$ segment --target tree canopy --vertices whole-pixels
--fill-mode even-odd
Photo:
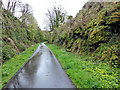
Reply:
[[[47,13],[46,14],[45,25],[46,23],[46,29],[50,29],[48,30],[53,31],[54,29],[59,27],[61,23],[62,24],[65,22],[66,18],[66,13],[67,13],[65,9],[64,11],[64,8],[62,6],[55,3],[52,8],[53,9],[48,9]]]

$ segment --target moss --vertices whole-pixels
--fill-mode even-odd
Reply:
[[[74,33],[80,33],[81,29],[80,31],[80,28],[75,28],[74,31]]]
[[[107,19],[107,24],[110,24],[120,21],[120,12],[116,12],[112,13],[112,14],[108,20]]]
[[[69,42],[68,40],[67,48],[71,48],[73,44],[73,43],[74,42],[72,38]]]
[[[119,32],[120,10],[119,5],[120,7],[120,2],[119,2],[116,4],[112,2],[108,3],[99,3],[91,2],[93,3],[88,2],[83,9],[79,11],[79,12],[73,20],[74,21],[69,21],[65,24],[60,27],[59,28],[59,33],[57,33],[59,36],[59,38],[55,38],[59,41],[57,45],[59,44],[60,45],[67,49],[71,49],[71,52],[73,52],[80,55],[84,55],[88,53],[93,54],[91,55],[95,58],[92,60],[100,61],[104,61],[109,62],[112,55],[110,52],[115,53],[116,56],[119,56],[114,52],[109,49],[112,49],[115,40],[107,46],[106,45],[106,43],[110,42],[110,39],[113,38],[113,34],[119,34]],[[104,46],[107,47],[109,48],[105,48],[110,50],[105,50]],[[68,23],[73,22],[73,24],[71,25]],[[111,45],[112,47],[108,46]],[[115,38],[118,39],[118,38],[119,37]],[[117,57],[116,59],[118,59]],[[112,59],[113,61],[113,58]]]
[[[107,26],[99,26],[95,28],[94,29],[91,33],[89,40],[89,44],[91,45],[101,41],[101,42],[105,42],[109,40],[110,39],[110,35],[111,33],[107,31],[109,31],[109,27]]]

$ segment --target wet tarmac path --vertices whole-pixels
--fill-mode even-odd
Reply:
[[[62,68],[58,61],[52,52],[46,45],[42,43],[43,44],[40,44],[34,53],[28,61],[13,77],[6,85],[5,88],[75,88],[75,86],[74,85],[65,72]]]

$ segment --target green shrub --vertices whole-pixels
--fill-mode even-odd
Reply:
[[[2,48],[2,58],[3,60],[2,61],[10,59],[10,58],[16,54],[16,51],[12,49],[12,46],[8,45],[4,45]]]
[[[13,76],[25,63],[26,62],[27,62],[30,57],[34,52],[37,48],[39,44],[38,44],[34,45],[34,46],[29,48],[25,51],[19,54],[20,55],[15,55],[14,57],[7,61],[2,64],[2,87],[0,85],[0,89],[4,86],[5,86],[5,85]],[[5,50],[9,51],[8,48],[9,46],[6,45],[4,48],[6,47],[7,49]]]
[[[17,46],[20,51],[22,51],[26,50],[26,46],[21,44],[18,44]]]

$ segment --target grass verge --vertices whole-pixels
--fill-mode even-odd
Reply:
[[[15,56],[9,60],[2,64],[2,87],[0,87],[0,90],[12,77],[25,63],[25,62],[29,61],[28,60],[37,48],[39,44],[37,44],[35,45],[34,46],[29,48],[25,51],[24,51],[18,55]]]
[[[56,57],[60,62],[63,68],[72,80],[73,82],[77,87],[78,88],[120,88],[120,81],[119,70],[118,68],[114,68],[114,69],[110,67],[110,66],[105,63],[101,62],[100,63],[96,63],[91,60],[87,61],[88,57],[86,56],[82,56],[80,57],[69,52],[64,51],[66,50],[61,49],[61,47],[60,46],[56,46],[51,44],[47,44],[47,45],[52,51],[55,55]]]

